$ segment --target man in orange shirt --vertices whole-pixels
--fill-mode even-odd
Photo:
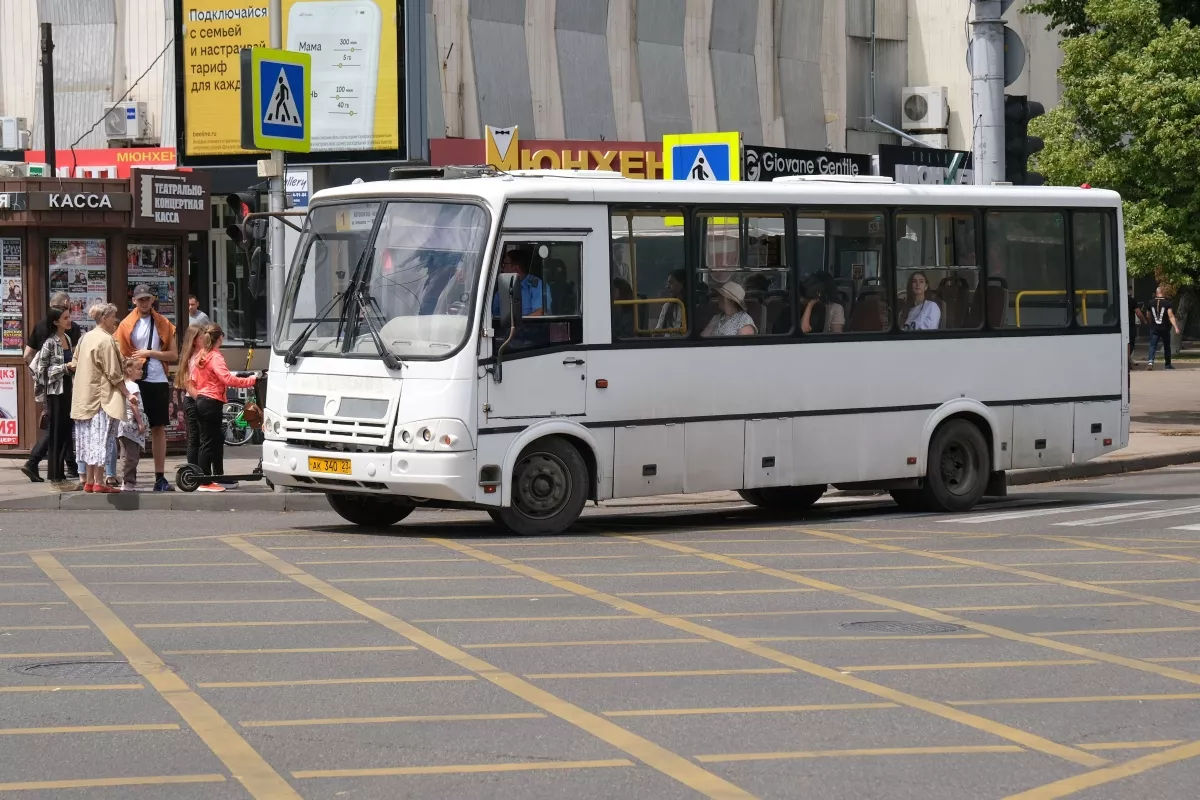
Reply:
[[[147,360],[143,380],[138,382],[145,415],[151,429],[155,476],[154,492],[173,491],[165,476],[166,427],[168,423],[171,386],[168,380],[168,365],[178,361],[178,349],[175,325],[152,308],[156,297],[147,284],[135,286],[133,294],[134,310],[120,323],[115,336],[123,356]]]

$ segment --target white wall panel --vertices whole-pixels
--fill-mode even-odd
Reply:
[[[1,0],[0,5],[0,111],[7,116],[26,117],[31,129],[38,114],[35,98],[36,75],[40,64],[37,7],[36,0]]]
[[[162,129],[162,118],[163,110],[161,102],[168,62],[173,62],[173,48],[158,58],[168,43],[165,12],[163,0],[119,0],[126,8],[123,16],[124,38],[116,44],[124,51],[125,69],[125,82],[116,89],[114,100],[145,71],[150,69],[130,94],[129,101],[146,102],[152,134],[157,137]]]

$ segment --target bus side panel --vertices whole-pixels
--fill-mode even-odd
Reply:
[[[856,415],[852,417],[810,416],[794,418],[792,430],[794,485],[803,485],[881,480],[918,476],[917,458],[921,444],[922,431],[928,416],[927,410]]]
[[[1073,445],[1074,407],[1072,403],[1017,406],[1014,411],[1013,451],[1012,467],[1016,469],[1060,466],[1070,464]]]
[[[621,426],[615,432],[614,477],[614,497],[648,496],[683,493],[684,488],[686,449],[685,426],[681,424],[667,424],[644,426]]]
[[[694,493],[741,488],[743,481],[743,459],[746,423],[740,419],[710,422],[689,422],[685,426],[686,451],[684,493]]]
[[[1074,403],[1074,461],[1078,463],[1093,459],[1119,447],[1122,424],[1122,410],[1119,400],[1109,402]]]
[[[794,485],[793,476],[792,418],[776,419],[755,419],[746,422],[745,459],[743,469],[745,488],[759,488]]]

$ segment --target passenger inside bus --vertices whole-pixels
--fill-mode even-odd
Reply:
[[[741,285],[731,280],[716,286],[715,291],[718,299],[719,309],[702,332],[702,337],[721,337],[751,335],[757,334],[757,327],[746,310],[745,291]]]
[[[612,316],[613,334],[620,338],[632,338],[636,335],[635,318],[635,305],[617,305],[618,301],[634,301],[634,293],[631,285],[624,278],[614,277],[611,284]]]
[[[544,316],[544,308],[552,303],[551,292],[541,279],[530,273],[531,251],[521,248],[515,248],[505,252],[501,262],[501,273],[518,275],[521,287],[522,307],[522,317]],[[499,314],[499,297],[493,302],[493,314]]]
[[[655,328],[659,331],[677,331],[683,328],[682,307],[679,303],[667,302],[662,305]],[[674,269],[668,276],[665,288],[667,297],[681,301],[685,301],[686,285],[686,271],[682,269]]]
[[[903,330],[938,330],[941,318],[941,309],[937,301],[927,296],[929,287],[925,273],[917,271],[911,274],[908,281],[905,299],[905,307],[901,310],[900,323]]]

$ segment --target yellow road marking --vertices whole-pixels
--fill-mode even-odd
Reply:
[[[1157,558],[1151,559],[1100,560],[1071,562],[1035,562],[994,565],[992,566],[1025,567],[1050,567],[1073,566],[1108,565],[1167,565],[1173,562],[1166,560],[1164,555]]]
[[[713,590],[691,590],[631,592],[612,593],[618,597],[653,597],[676,596],[716,596],[739,595],[751,595],[789,593],[811,593],[819,590],[807,588],[776,588],[772,589]]]
[[[803,568],[789,570],[797,573],[822,572],[862,572],[895,571],[934,570],[967,569],[962,565],[905,565],[903,566],[846,567],[839,567],[808,569]]]
[[[1060,780],[1046,785],[1010,796],[1007,800],[1051,800],[1073,794],[1087,788],[1091,788],[1143,773],[1157,767],[1200,756],[1200,740],[1118,764],[1113,766]]]
[[[909,634],[891,635],[856,635],[842,636],[838,635],[818,636],[787,636],[753,637],[747,640],[754,642],[790,642],[813,641],[889,641],[912,640],[916,639],[920,641],[937,640],[966,640],[991,638],[986,634],[978,633],[974,634],[958,633],[944,634],[922,635],[915,637]]]
[[[1126,580],[1115,580],[1093,581],[1089,583],[1099,586],[1135,585],[1138,584],[1167,584],[1192,583],[1200,581],[1200,578],[1167,578],[1165,579],[1148,579]]]
[[[373,652],[406,651],[416,651],[417,647],[410,645],[398,646],[328,647],[294,648],[222,649],[166,650],[162,651],[164,655],[260,655],[310,653],[350,653]]]
[[[176,724],[119,724],[115,725],[70,726],[30,728],[0,728],[0,735],[31,735],[52,734],[85,733],[127,732],[140,731],[171,731],[180,730],[180,726]]]
[[[186,622],[164,623],[140,623],[132,626],[139,629],[180,629],[203,628],[252,627],[299,626],[336,625],[361,625],[366,623],[360,620],[306,620],[294,621],[239,621],[217,622]]]
[[[740,707],[691,708],[675,709],[651,709],[601,712],[607,717],[644,717],[731,714],[786,713],[818,711],[865,710],[900,708],[900,704],[887,702],[869,703],[816,704],[807,705]]]
[[[697,670],[649,671],[604,672],[582,673],[553,673],[527,674],[523,677],[531,679],[595,679],[661,677],[679,677],[737,675],[794,674],[795,670],[784,668],[752,668],[750,669],[719,669]]]
[[[130,563],[94,564],[76,564],[70,565],[70,569],[99,569],[122,568],[196,568],[219,567],[256,567],[261,565],[245,562],[210,562],[208,563]]]
[[[324,598],[287,598],[285,599],[247,599],[243,600],[233,599],[172,600],[126,601],[114,601],[110,604],[116,606],[169,605],[197,605],[218,604],[241,605],[266,604],[313,603],[328,603]]]
[[[67,605],[66,601],[51,601],[47,602],[25,601],[20,602],[0,602],[0,607],[13,607],[36,606],[52,606]]]
[[[459,575],[457,576],[414,576],[392,577],[356,578],[341,578],[328,580],[331,584],[346,583],[391,582],[424,581],[477,580],[510,580],[519,579],[519,576],[501,575]]]
[[[91,626],[83,625],[31,625],[27,626],[0,626],[0,631],[41,631],[64,630],[88,630]]]
[[[1134,555],[1149,555],[1157,558],[1190,563],[1200,563],[1200,558],[1190,556],[1165,553],[1155,553],[1144,550],[1129,548],[1089,541],[1082,539],[1067,539],[1062,537],[1048,536],[1041,536],[1037,538],[1059,542],[1069,542],[1079,545],[1083,548],[1088,548]]]
[[[823,758],[838,757],[893,756],[1015,753],[1029,752],[1023,748],[1013,745],[985,745],[983,746],[946,746],[879,748],[752,753],[701,755],[694,756],[700,763],[723,763],[753,761]]]
[[[1000,737],[1020,745],[1079,764],[1093,766],[1099,763],[1096,756],[1012,727],[971,714],[965,714],[944,704],[883,686],[754,642],[692,621],[663,615],[653,609],[568,581],[535,568],[449,540],[436,540],[448,549],[467,554],[551,585],[638,615],[653,618],[661,624],[748,652],[791,668],[898,703],[939,716]],[[668,548],[695,554],[701,552],[680,545],[666,544]],[[729,559],[733,564],[747,563]],[[622,537],[638,541],[633,537]]]
[[[197,683],[197,687],[210,689],[291,687],[310,686],[412,683],[456,682],[475,681],[476,677],[472,675],[453,675],[449,676],[398,676],[390,677],[309,679],[264,681],[205,682]]]
[[[110,656],[114,654],[110,651],[65,652],[37,653],[6,653],[0,654],[0,659],[34,659],[57,658],[69,658],[103,656]]]
[[[68,551],[72,553],[111,553],[115,552],[128,553],[163,552],[225,552],[225,548],[217,547],[115,547],[108,549],[102,549],[98,547],[74,548]]]
[[[24,570],[33,569],[32,565],[0,565],[0,569],[5,569]]]
[[[948,701],[948,704],[957,707],[993,705],[1059,704],[1114,702],[1134,702],[1157,701],[1192,700],[1200,699],[1200,693],[1184,693],[1180,694],[1152,694],[1130,695],[1059,697],[1025,698],[1009,698],[955,701]]]
[[[570,647],[579,646],[612,646],[643,645],[710,644],[709,639],[699,638],[688,638],[656,639],[609,640],[585,640],[541,642],[521,642],[468,644],[462,645],[463,650],[486,649]]]
[[[589,761],[551,761],[489,764],[448,765],[432,766],[383,768],[293,771],[292,776],[297,779],[427,775],[466,774],[602,768],[635,766],[627,758]],[[729,784],[737,792],[728,796],[750,797]]]
[[[856,587],[860,589],[903,590],[940,589],[981,588],[1000,587],[1020,587],[1041,586],[1041,582],[1034,581],[1026,582],[1016,582],[1002,581],[1000,582],[966,583],[940,584],[917,584],[890,586],[884,585],[868,585]]]
[[[1182,627],[1158,627],[1114,629],[1077,630],[1039,632],[1032,635],[1051,637],[1093,635],[1117,635],[1175,632],[1191,632],[1200,631],[1200,626],[1184,626]]]
[[[1154,749],[1170,747],[1184,743],[1184,740],[1162,740],[1160,741],[1116,742],[1085,744],[1078,745],[1082,749],[1093,751],[1139,749]]]
[[[227,777],[217,774],[197,774],[195,775],[153,776],[106,778],[39,781],[30,781],[6,783],[0,783],[0,791],[20,791],[134,786],[225,782]]]
[[[1046,604],[1010,605],[976,606],[942,607],[935,607],[934,610],[945,612],[966,612],[1012,610],[1028,610],[1066,608],[1132,607],[1150,605],[1143,601],[1117,601],[1115,602]]]
[[[958,662],[935,664],[860,665],[841,666],[839,669],[848,671],[861,672],[927,670],[945,670],[1057,666],[1091,665],[1101,663],[1093,660],[1075,659],[1053,660],[1002,661],[992,662]]]
[[[359,545],[315,545],[270,547],[265,549],[272,552],[321,550],[347,550],[370,549],[397,549],[428,548],[432,546],[421,542],[411,544],[381,544]]]
[[[538,541],[528,542],[524,541],[512,542],[485,542],[485,546],[490,548],[507,547],[568,547],[573,548],[581,546],[595,546],[618,545],[623,543],[606,540],[597,540],[581,541],[577,539],[549,541]],[[433,547],[437,545],[424,544],[423,546]]]
[[[625,729],[596,714],[589,712],[438,638],[415,626],[366,602],[235,536],[223,538],[226,543],[268,565],[282,574],[466,670],[476,674],[512,694],[610,744],[667,776],[709,797],[716,798],[751,798],[750,794],[683,757]]]
[[[376,559],[354,560],[339,560],[305,561],[295,562],[297,566],[316,566],[346,564],[351,565],[394,564],[429,563],[460,563],[469,560],[458,558],[439,558],[429,559],[415,558],[413,559]]]
[[[871,608],[848,608],[844,609],[807,609],[780,611],[715,612],[711,613],[693,613],[668,615],[685,619],[700,618],[714,618],[805,615],[836,614],[855,613],[887,614],[898,613],[891,610],[883,610]]]
[[[856,599],[862,602],[872,603],[933,620],[957,624],[990,636],[1037,645],[1087,658],[1123,666],[1194,684],[1200,684],[1200,674],[1185,671],[1141,660],[1094,650],[1058,641],[1036,634],[1023,634],[1003,628],[965,619],[886,597],[806,577],[721,555],[657,540],[629,536],[625,538],[672,550],[686,550],[702,558],[754,572],[780,578]],[[854,543],[864,543],[860,539],[823,531],[802,529],[806,534]],[[1105,590],[1085,584],[1079,584],[1093,590],[1126,595],[1118,590]],[[916,552],[889,545],[870,545],[905,552]],[[1162,603],[1163,599],[1134,596],[1152,602]],[[784,638],[781,641],[801,641],[804,639]],[[956,558],[949,556],[929,555],[936,558]]]
[[[1200,661],[1200,657],[1192,656],[1194,657],[1166,657],[1146,658],[1145,660],[1158,663],[1176,663]]]
[[[794,552],[764,552],[726,553],[726,555],[751,557],[790,557],[795,556],[799,557],[864,556],[880,556],[881,554],[868,551],[823,551],[809,552],[798,551]],[[531,559],[513,559],[519,561],[526,561]],[[788,540],[776,540],[777,543]]]
[[[539,712],[517,713],[426,715],[304,719],[244,721],[239,723],[242,727],[253,728],[293,727],[314,726],[432,722],[477,721],[510,720],[545,719],[547,715]]]
[[[222,716],[175,673],[169,670],[159,656],[150,648],[109,608],[103,603],[52,555],[43,553],[31,556],[35,563],[92,622],[110,642],[142,676],[173,708],[254,798],[299,798],[298,794],[236,731]]]
[[[103,691],[140,690],[144,688],[142,684],[84,684],[82,685],[54,685],[32,686],[0,686],[0,693],[21,693],[83,691]]]
[[[415,623],[503,623],[526,622],[563,621],[637,620],[641,618],[635,616],[624,614],[606,615],[551,616],[509,617],[454,618],[442,618],[414,619],[409,621]]]
[[[1088,549],[1083,547],[1068,547],[1056,548],[1032,547],[1020,548],[982,548],[960,549],[934,549],[927,552],[952,554],[971,553],[994,553],[1017,552],[1042,553],[1053,552],[1082,552]]]
[[[615,555],[557,556],[549,556],[514,558],[514,559],[522,562],[529,561],[563,561],[586,560],[607,560],[644,558],[636,554],[619,554]],[[677,558],[680,556],[660,556],[657,558]]]
[[[164,585],[172,586],[181,585],[201,585],[205,586],[224,585],[251,585],[288,583],[284,580],[272,579],[254,579],[252,580],[173,580],[151,581],[146,580],[140,581],[93,581],[91,585],[102,586],[141,586]]]
[[[216,534],[141,541],[130,541],[98,545],[91,544],[73,547],[47,548],[38,548],[16,551],[0,552],[0,556],[25,556],[42,553],[66,553],[82,551],[103,551],[116,548],[125,548],[143,545],[164,544],[195,541],[217,540],[226,534]],[[293,535],[301,537],[308,537],[322,535],[306,531],[267,531],[263,532],[240,534],[248,537],[283,535]]]
[[[805,534],[853,544],[859,544],[887,551],[926,558],[953,562],[962,566],[975,567],[1033,579],[1045,583],[1052,583],[1092,592],[1118,596],[1173,608],[1196,612],[1200,612],[1200,605],[1171,600],[1155,596],[1137,594],[1117,589],[1108,588],[1099,582],[1093,583],[1071,580],[1048,574],[1020,569],[1012,565],[999,565],[948,555],[916,550],[895,545],[879,544],[855,537],[824,531],[804,528],[799,530]],[[654,542],[663,547],[664,543]],[[1170,581],[1175,581],[1180,579],[1166,579]]]
[[[369,597],[363,598],[369,601],[403,601],[418,600],[443,601],[466,600],[509,599],[537,599],[571,597],[569,593],[529,594],[519,594],[468,595],[446,596],[389,596]]]
[[[699,570],[697,571],[656,571],[634,572],[570,573],[564,573],[561,577],[581,578],[586,577],[590,578],[599,577],[653,577],[676,576],[715,575],[734,574],[736,570]],[[505,576],[515,578],[520,576]]]

